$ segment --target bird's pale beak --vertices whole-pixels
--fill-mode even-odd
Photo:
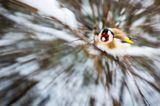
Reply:
[[[130,44],[134,44],[134,41],[130,40],[132,39],[126,38],[122,41],[127,43]]]

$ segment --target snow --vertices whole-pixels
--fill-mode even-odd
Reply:
[[[54,0],[37,0],[39,1],[35,0],[19,0],[19,1],[31,6],[39,10],[39,13],[42,14],[46,15],[51,16],[57,19],[63,23],[69,26],[73,29],[77,29],[78,25],[78,23],[75,17],[75,16],[72,11],[68,10],[70,9],[60,7],[60,5],[58,1]]]
[[[141,17],[143,18],[140,18],[137,20],[133,22],[132,27],[136,28],[138,26],[143,25],[144,21],[145,23],[146,17]]]
[[[7,12],[6,10],[1,8],[0,11],[5,14],[1,14],[6,17],[20,25],[24,26],[33,30],[42,34],[45,33],[43,34],[47,34],[51,36],[50,39],[55,39],[55,37],[66,41],[72,41],[78,39],[78,38],[66,33],[66,32],[59,30],[54,29],[49,27],[46,27],[41,25],[35,24],[31,22],[24,17],[20,16],[22,15],[16,14],[18,15],[14,15],[7,13]],[[40,37],[41,39],[45,37]],[[45,40],[48,39],[47,37]],[[39,33],[38,36],[40,36]]]
[[[120,56],[126,56],[124,55],[133,56],[139,56],[143,57],[141,56],[152,57],[159,56],[160,54],[160,48],[154,48],[143,46],[144,47],[130,46],[132,47],[122,48],[124,49],[120,48],[119,48],[111,50],[107,50],[106,52],[113,55]]]
[[[82,1],[81,10],[81,12],[85,15],[92,15],[93,14],[91,8],[89,4],[89,1],[87,0],[86,1]]]

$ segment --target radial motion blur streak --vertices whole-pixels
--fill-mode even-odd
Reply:
[[[0,0],[0,106],[82,106],[160,106],[160,0]],[[98,47],[95,40],[100,39],[99,41],[113,40],[115,36],[114,28],[118,29],[124,33],[127,37],[127,42],[134,44],[128,46],[120,47],[119,44],[126,45],[126,42],[118,41],[118,45],[111,49],[104,50]],[[107,29],[106,33],[102,33],[103,29]],[[112,37],[107,38],[108,35]],[[101,45],[106,43],[99,43]]]

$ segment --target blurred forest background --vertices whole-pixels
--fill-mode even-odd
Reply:
[[[52,1],[50,0],[36,0],[36,2],[44,1],[44,5],[42,9],[46,9],[46,11],[40,11],[40,8],[32,7],[32,1],[29,5],[23,2],[28,0],[0,0],[0,106],[80,106],[160,106],[160,23],[160,0],[56,0],[52,0],[58,7],[60,9],[48,15],[40,13],[50,10],[47,1]],[[140,55],[136,56],[113,56],[95,49],[93,45],[89,43],[92,42],[95,35],[97,33],[104,27],[116,27],[120,28],[128,34],[134,41],[136,46],[143,49],[147,56]],[[155,56],[152,53],[152,49],[157,52]],[[66,14],[61,14],[61,10],[64,10]],[[146,50],[145,51],[144,46],[151,48]],[[142,54],[135,51],[136,54]]]

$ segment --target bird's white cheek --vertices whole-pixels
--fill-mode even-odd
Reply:
[[[109,43],[113,41],[113,36],[111,35],[110,34],[109,38],[110,39],[106,42]]]

